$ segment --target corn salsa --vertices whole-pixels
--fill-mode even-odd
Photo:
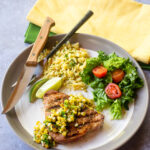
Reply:
[[[55,145],[55,143],[48,133],[51,132],[59,133],[63,135],[64,136],[66,136],[68,132],[67,127],[69,123],[75,122],[77,116],[85,116],[86,114],[86,112],[84,112],[85,108],[94,109],[94,103],[93,101],[82,96],[83,95],[78,96],[70,95],[71,96],[67,99],[61,104],[60,103],[60,108],[56,109],[52,109],[50,114],[42,123],[38,121],[36,124],[34,132],[34,141],[37,143],[41,143],[42,145],[43,146],[47,148],[51,147]],[[78,125],[76,122],[73,126],[78,127]]]

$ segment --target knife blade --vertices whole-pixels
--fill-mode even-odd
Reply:
[[[37,65],[37,61],[39,53],[40,53],[44,46],[47,40],[48,36],[49,30],[44,31],[44,24],[40,31],[42,33],[40,34],[39,32],[39,34],[36,41],[35,42],[27,60],[24,68],[26,73],[26,71],[28,71],[35,70],[35,69]],[[67,34],[66,35],[51,51],[47,56],[46,59],[47,59],[53,55],[65,42],[69,40],[72,36],[93,14],[93,13],[90,9],[81,20],[73,27],[71,31]],[[3,111],[2,114],[6,113],[12,109],[18,101],[21,96],[24,93],[20,94],[18,92],[18,88],[16,87],[22,88],[22,87],[18,85],[19,84],[17,81],[17,84],[15,88],[10,97],[6,106]],[[50,26],[49,29],[54,25],[55,25],[55,23],[52,19],[48,17],[49,18],[46,22],[45,20],[45,26],[48,26],[48,25]],[[29,79],[28,77],[25,81],[24,77],[23,79],[22,77],[18,78],[22,81],[24,79],[24,82],[26,82],[26,86],[27,86],[30,80],[28,82],[27,80]],[[31,79],[33,72],[32,73],[30,72],[30,79]],[[31,70],[28,68],[27,70],[27,67],[31,67],[33,68]],[[21,73],[24,74],[21,76],[26,76],[25,73]],[[13,95],[19,95],[15,98],[17,99],[14,98],[15,96]],[[45,27],[45,29],[48,29],[48,27],[47,28]],[[25,85],[24,88],[23,90],[25,90]],[[50,24],[46,23],[49,22]],[[23,84],[23,82],[21,83]],[[19,92],[21,93],[21,91]]]
[[[17,81],[17,83],[12,92],[4,109],[2,113],[3,114],[4,114],[11,110],[16,104],[19,100],[23,94],[27,86],[30,81],[33,74],[36,68],[38,63],[37,62],[38,57],[40,52],[41,52],[44,47],[48,37],[49,32],[51,27],[55,25],[55,24],[54,20],[49,17],[47,17],[40,31],[34,44],[30,53],[24,66],[23,70],[20,75]]]
[[[6,113],[12,109],[21,97],[23,95],[24,91],[26,88],[28,84],[29,83],[32,76],[35,70],[35,67],[29,66],[28,68],[25,64],[23,70],[24,71],[22,71],[15,87],[7,103],[5,108],[4,109],[2,113]]]

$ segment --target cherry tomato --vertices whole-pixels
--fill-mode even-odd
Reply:
[[[95,76],[99,78],[105,77],[107,73],[107,69],[105,67],[101,66],[96,66],[98,67],[95,67],[92,71]]]
[[[114,99],[121,97],[122,94],[120,89],[118,85],[114,83],[110,83],[106,86],[105,91],[105,92],[109,98]]]
[[[112,78],[115,83],[117,83],[121,81],[123,79],[125,74],[123,70],[119,69],[115,70],[112,74]]]

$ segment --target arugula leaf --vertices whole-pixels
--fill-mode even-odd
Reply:
[[[121,119],[122,117],[122,112],[121,101],[117,99],[117,101],[116,99],[112,105],[111,104],[110,110],[112,117],[112,119]]]

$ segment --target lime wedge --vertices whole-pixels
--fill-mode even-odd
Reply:
[[[55,90],[57,90],[61,87],[62,83],[62,78],[58,77],[55,77],[49,80],[40,87],[36,93],[36,97],[39,98],[43,98],[44,94],[48,91],[52,89]]]
[[[38,81],[31,87],[29,95],[29,99],[32,104],[36,99],[36,93],[39,88],[47,81],[49,80],[47,79],[42,79]]]

